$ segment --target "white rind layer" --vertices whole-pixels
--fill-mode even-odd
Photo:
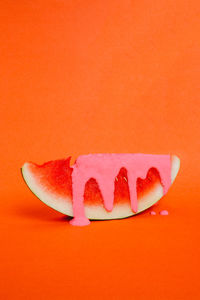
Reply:
[[[136,214],[141,212],[145,210],[153,205],[162,198],[163,194],[163,188],[159,182],[149,193],[142,197],[138,203],[138,210],[135,214],[131,209],[130,203],[120,204],[115,204],[111,212],[106,211],[103,206],[93,205],[85,205],[85,214],[88,219],[94,219],[98,220],[103,219],[116,219],[125,218]],[[43,202],[52,208],[64,214],[69,216],[73,216],[72,201],[69,197],[60,197],[51,193],[50,194],[44,186],[38,184],[37,180],[31,172],[29,167],[30,163],[25,163],[22,169],[22,174],[25,181],[28,186],[33,193]],[[171,184],[175,179],[180,167],[180,160],[177,156],[173,155],[171,158]]]

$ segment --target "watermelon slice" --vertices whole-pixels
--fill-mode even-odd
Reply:
[[[94,178],[90,178],[85,185],[84,198],[84,209],[86,218],[99,220],[102,219],[119,219],[131,216],[141,212],[155,204],[163,195],[163,189],[159,172],[156,168],[150,168],[147,173],[146,178],[137,178],[137,193],[138,205],[137,212],[134,212],[131,207],[127,171],[123,166],[115,178],[114,201],[113,209],[109,212],[105,207],[102,195],[97,182]],[[72,187],[72,178],[73,166],[70,168],[70,156],[69,158],[60,160],[50,161],[40,165],[30,162],[25,163],[22,168],[22,174],[26,183],[32,192],[43,202],[52,208],[68,216],[73,216]],[[180,165],[180,161],[178,157],[172,154],[171,159],[171,182],[172,184],[179,170]]]

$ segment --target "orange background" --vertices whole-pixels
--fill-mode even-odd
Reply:
[[[1,200],[0,218],[1,238],[1,250],[0,299],[196,299],[200,299],[199,284],[199,238],[200,155],[200,103],[199,99],[200,55],[200,1],[169,0],[141,1],[63,0],[34,1],[18,0],[0,0],[0,62],[1,144],[0,151],[1,167],[0,178]],[[181,170],[174,185],[156,208],[157,216],[150,216],[149,211],[125,220],[91,222],[90,226],[82,228],[70,226],[65,217],[42,204],[26,187],[21,177],[20,168],[26,160],[39,163],[72,155],[73,159],[82,154],[99,152],[136,152],[164,154],[173,153],[181,157]],[[170,214],[166,217],[158,215],[160,209],[167,209]]]

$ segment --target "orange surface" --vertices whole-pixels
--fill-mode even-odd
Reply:
[[[199,99],[200,53],[200,1],[170,0],[142,1],[63,0],[33,1],[17,0],[0,0],[0,62],[1,142],[0,153],[1,165],[0,180],[1,198],[0,299],[183,299],[200,299],[199,283],[200,227],[199,217],[200,171],[200,103]],[[157,213],[162,209],[168,209],[170,216],[150,216],[149,211],[125,220],[92,222],[89,227],[79,228],[70,226],[65,217],[42,204],[26,187],[20,175],[20,168],[25,161],[33,161],[39,163],[72,155],[74,160],[78,155],[98,152],[176,153],[181,159],[181,171],[173,187],[155,209]]]

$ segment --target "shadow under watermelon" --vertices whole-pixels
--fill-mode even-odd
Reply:
[[[14,209],[15,213],[16,214],[20,217],[24,219],[33,219],[42,221],[47,222],[45,221],[60,222],[66,222],[71,220],[72,218],[68,216],[62,214],[54,210],[49,207],[35,204],[34,206],[33,204],[27,205],[21,204],[19,207],[19,205]]]

